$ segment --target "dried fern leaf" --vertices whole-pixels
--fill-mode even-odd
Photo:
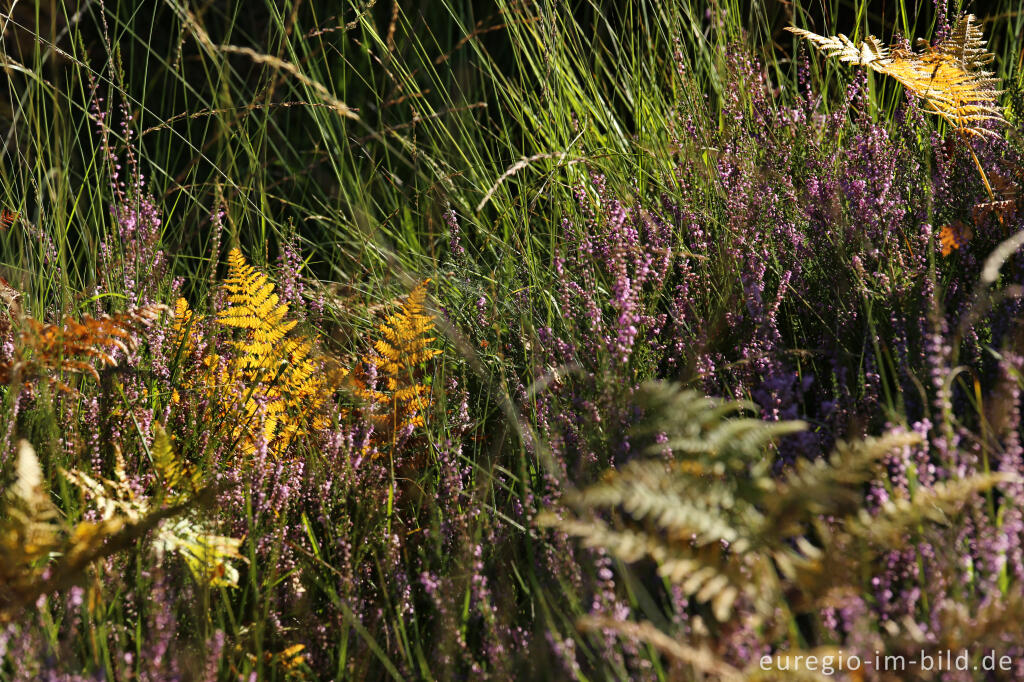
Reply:
[[[783,526],[794,521],[805,522],[810,518],[824,514],[841,515],[857,511],[863,501],[861,486],[875,478],[879,461],[894,450],[919,443],[921,437],[912,433],[892,433],[879,438],[869,438],[853,444],[839,442],[830,457],[813,461],[800,460],[783,480],[779,482],[774,495],[766,497],[766,523]]]
[[[996,132],[985,126],[987,122],[1006,123],[998,101],[1000,93],[999,80],[984,67],[995,59],[988,51],[981,30],[973,15],[965,15],[958,22],[951,34],[935,47],[926,45],[921,53],[896,47],[885,49],[873,35],[858,45],[842,34],[832,37],[822,36],[796,27],[787,27],[788,31],[809,41],[829,57],[866,67],[897,80],[910,92],[924,102],[928,111],[946,120],[961,134],[977,136],[999,136]]]
[[[149,326],[165,312],[170,312],[169,307],[159,304],[152,304],[121,314],[96,318],[86,315],[79,321],[66,317],[61,324],[48,324],[29,318],[25,320],[14,358],[5,363],[0,363],[0,374],[7,383],[16,378],[20,380],[46,376],[52,385],[68,387],[53,374],[86,374],[99,381],[98,368],[111,367],[117,364],[114,354],[117,350],[127,355],[139,346],[134,330]]]
[[[1006,473],[977,474],[969,478],[940,482],[927,489],[919,489],[911,499],[901,498],[889,499],[877,514],[873,515],[862,509],[856,520],[848,524],[851,533],[877,546],[899,546],[909,531],[926,522],[944,524],[968,501],[977,495],[1002,484],[1020,481],[1020,476]]]
[[[889,51],[873,34],[860,44],[856,44],[843,33],[833,37],[822,36],[806,30],[787,26],[786,30],[808,40],[831,58],[835,58],[842,62],[877,68],[890,64]]]

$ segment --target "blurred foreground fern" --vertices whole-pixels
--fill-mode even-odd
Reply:
[[[840,443],[828,459],[800,461],[781,477],[774,476],[770,448],[780,437],[805,429],[803,422],[770,422],[732,415],[754,406],[708,398],[670,383],[646,383],[639,396],[646,415],[636,434],[661,433],[668,439],[655,445],[656,451],[671,450],[676,457],[633,460],[588,488],[565,494],[566,513],[547,511],[538,518],[540,524],[557,528],[630,563],[647,557],[656,563],[660,575],[679,586],[696,604],[708,604],[716,622],[727,623],[742,602],[746,625],[771,625],[781,609],[796,614],[809,612],[837,590],[858,585],[862,568],[882,551],[905,545],[910,534],[924,522],[941,522],[977,493],[1014,478],[1006,474],[979,475],[919,489],[910,499],[891,499],[869,512],[864,486],[879,475],[879,461],[894,450],[920,441],[913,433],[893,433],[852,443]],[[629,636],[639,636],[634,623],[630,632],[604,621],[589,626],[617,629]]]
[[[160,424],[155,424],[152,451],[153,466],[158,478],[152,494],[148,496],[137,493],[126,473],[124,461],[118,450],[114,479],[95,478],[78,470],[67,471],[64,475],[84,492],[106,523],[123,519],[130,523],[138,523],[155,509],[188,503],[202,494],[203,488],[200,475],[191,465],[174,453],[169,436]],[[237,586],[238,574],[230,560],[243,560],[237,551],[242,540],[213,534],[193,516],[183,514],[160,525],[155,534],[155,547],[158,553],[170,552],[180,554],[197,580],[215,586]]]
[[[155,528],[161,536],[181,535],[162,522],[173,517],[180,517],[205,503],[208,491],[198,488],[198,477],[190,476],[192,483],[176,493],[157,492],[143,504],[130,493],[136,505],[124,506],[127,500],[109,499],[105,494],[96,497],[102,518],[98,522],[82,521],[72,527],[63,522],[47,491],[44,474],[32,446],[22,439],[18,445],[15,479],[5,492],[0,507],[0,623],[10,621],[40,597],[66,588],[81,579],[83,572],[92,562],[135,546],[138,540]],[[165,480],[180,480],[181,464],[171,455],[161,454],[154,466]],[[103,490],[103,485],[78,472],[67,473],[69,480],[91,493]],[[190,563],[194,571],[200,560],[204,567],[210,565],[212,556],[228,556],[229,552],[203,554]],[[198,542],[221,549],[226,543],[211,545],[207,538],[196,535]],[[168,437],[158,435],[156,449],[161,449],[160,441]],[[119,470],[120,489],[127,487]]]

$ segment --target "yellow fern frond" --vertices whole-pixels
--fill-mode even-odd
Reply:
[[[226,359],[210,354],[203,361],[205,372],[203,376],[192,380],[192,386],[202,391],[217,411],[217,418],[226,424],[231,440],[238,442],[243,453],[251,455],[262,442],[273,456],[281,456],[295,439],[326,423],[323,413],[330,401],[337,374],[324,372],[312,339],[295,332],[297,321],[288,319],[289,307],[280,301],[269,278],[247,262],[238,249],[232,249],[228,257],[229,270],[224,285],[229,306],[217,313],[215,320],[223,328],[241,332],[230,344],[232,351]]]
[[[434,329],[433,319],[424,309],[429,279],[424,281],[412,290],[399,310],[387,316],[378,329],[381,336],[371,344],[376,354],[362,357],[363,370],[354,379],[355,393],[369,406],[369,418],[378,428],[383,438],[394,437],[396,433],[424,425],[424,413],[430,408],[429,389],[418,375],[419,367],[442,352],[429,346],[436,338],[430,335]],[[370,385],[368,366],[376,368],[376,385]]]
[[[907,90],[924,102],[928,110],[949,122],[960,134],[980,136],[999,134],[982,126],[987,121],[1006,123],[998,103],[999,81],[983,67],[995,59],[987,50],[981,30],[972,14],[960,19],[950,36],[934,47],[925,44],[921,54],[898,47],[887,49],[872,35],[858,45],[842,34],[832,37],[823,36],[793,27],[787,27],[788,31],[808,40],[830,57],[863,66],[899,81]]]
[[[281,339],[295,326],[295,322],[283,322],[289,310],[287,304],[281,303],[268,277],[247,263],[237,247],[228,254],[229,272],[224,284],[231,306],[217,313],[217,321],[224,326],[252,330],[255,340],[274,342]]]
[[[181,347],[184,354],[189,354],[193,351],[194,347],[192,328],[196,321],[195,317],[188,305],[186,299],[179,297],[175,303],[173,311],[174,320],[172,328],[172,341],[175,349]]]

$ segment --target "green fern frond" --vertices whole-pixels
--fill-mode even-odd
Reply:
[[[152,495],[140,494],[133,488],[126,473],[124,460],[119,450],[113,479],[97,478],[78,470],[64,471],[65,477],[83,491],[87,499],[98,512],[104,522],[137,524],[166,508],[180,505],[193,506],[202,492],[197,474],[171,449],[169,437],[158,423],[155,428],[153,452],[154,468],[161,479],[160,486]],[[237,570],[230,562],[245,559],[237,552],[242,540],[217,535],[210,532],[205,524],[190,516],[180,516],[171,522],[160,525],[154,537],[154,545],[158,553],[174,552],[182,557],[197,580],[215,586],[237,586]],[[184,488],[186,492],[168,491],[165,487]]]
[[[154,468],[161,480],[161,487],[158,492],[170,499],[186,495],[197,495],[203,487],[199,471],[183,459],[175,455],[171,443],[170,437],[162,425],[156,421],[153,427],[154,435],[152,453]]]
[[[698,602],[709,604],[717,621],[729,620],[734,603],[742,596],[760,620],[770,618],[779,604],[788,602],[795,608],[811,605],[843,578],[841,549],[856,541],[880,549],[902,546],[909,534],[897,532],[925,522],[941,521],[967,499],[1006,480],[1007,476],[995,474],[938,485],[907,500],[891,501],[878,514],[867,514],[864,496],[865,484],[877,476],[881,460],[896,449],[920,442],[916,434],[897,433],[853,443],[840,443],[829,458],[801,462],[779,479],[772,474],[772,450],[779,438],[803,427],[799,422],[771,423],[736,415],[749,406],[707,398],[671,385],[646,384],[639,393],[647,414],[637,433],[665,433],[676,460],[635,460],[584,490],[565,493],[563,515],[545,514],[537,520],[580,539],[588,547],[601,547],[629,563],[645,557],[655,562],[661,575],[680,586],[683,592]],[[651,449],[661,453],[667,444],[657,442]]]

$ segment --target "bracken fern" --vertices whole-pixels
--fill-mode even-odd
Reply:
[[[158,528],[158,537],[181,539],[183,535],[174,529],[184,522],[186,528],[196,528],[188,522],[176,518],[171,526],[160,525],[199,507],[209,495],[198,487],[198,477],[192,473],[186,478],[195,483],[172,495],[159,490],[150,498],[141,499],[127,486],[119,466],[119,479],[111,488],[125,492],[118,498],[96,497],[102,512],[100,521],[82,521],[71,527],[62,520],[48,493],[43,472],[32,446],[23,439],[18,445],[15,482],[7,488],[0,503],[0,624],[11,620],[39,597],[68,587],[81,579],[83,573],[92,562],[132,547],[151,530]],[[210,576],[222,576],[233,570],[221,560],[237,555],[237,540],[193,533],[193,545],[179,544],[183,549],[198,544],[211,551],[193,553],[189,560],[194,572],[211,565]],[[184,466],[172,455],[162,453],[154,466],[165,480],[183,482]],[[102,490],[104,485],[78,472],[67,475],[70,480],[89,492]],[[155,447],[160,451],[167,436],[159,431]]]
[[[673,450],[674,459],[653,458],[634,460],[585,489],[567,493],[563,499],[571,512],[565,516],[548,511],[538,520],[581,539],[586,546],[602,548],[630,563],[646,557],[655,561],[659,574],[678,586],[698,604],[707,604],[720,624],[733,617],[734,605],[742,600],[748,623],[770,623],[783,603],[794,613],[810,612],[832,589],[857,583],[860,568],[884,550],[905,545],[910,532],[925,522],[943,521],[974,495],[1011,478],[1003,474],[977,475],[919,491],[912,498],[890,500],[874,513],[868,513],[863,487],[879,475],[878,462],[888,453],[921,440],[915,434],[893,433],[880,438],[839,444],[829,459],[802,460],[781,476],[773,475],[771,447],[782,435],[804,429],[802,422],[767,422],[750,418],[727,418],[747,405],[708,398],[667,383],[647,383],[640,392],[647,415],[638,432],[665,434],[654,448]]]
[[[418,374],[419,366],[442,352],[429,346],[436,339],[430,335],[434,328],[433,320],[424,308],[429,280],[425,280],[412,290],[399,311],[391,314],[377,327],[381,336],[373,345],[376,355],[367,355],[362,358],[363,370],[353,377],[356,395],[368,403],[370,410],[369,418],[381,432],[394,437],[424,424],[424,415],[429,405],[429,388]]]
[[[964,15],[949,36],[934,47],[919,39],[924,52],[918,53],[896,46],[885,48],[873,34],[858,45],[843,34],[828,38],[796,27],[786,27],[789,31],[810,41],[829,56],[844,62],[854,63],[895,79],[926,105],[926,110],[946,120],[961,137],[1000,137],[998,133],[984,126],[988,123],[1006,124],[999,102],[999,79],[984,67],[995,59],[988,51],[974,15]],[[973,148],[967,145],[991,201],[996,201],[990,182]]]
[[[300,333],[293,333],[297,321],[287,319],[289,308],[279,298],[267,276],[248,264],[238,249],[229,252],[229,272],[224,284],[230,306],[218,312],[215,319],[222,328],[241,330],[241,338],[230,342],[231,351],[226,358],[211,352],[202,358],[206,373],[198,380],[200,391],[216,404],[219,417],[225,419],[242,451],[251,454],[262,442],[274,456],[281,456],[296,438],[327,426],[323,411],[331,395],[335,375],[323,372],[322,364],[314,354],[314,340]],[[179,345],[186,351],[194,348],[196,340],[194,315],[182,298],[176,304],[176,334]]]
[[[160,424],[154,424],[152,458],[157,480],[151,495],[140,494],[133,486],[125,470],[125,462],[118,450],[113,479],[98,478],[77,470],[65,471],[65,476],[83,491],[96,509],[104,523],[140,523],[155,510],[187,504],[205,493],[198,471],[174,453],[169,436]],[[193,516],[181,515],[159,525],[155,534],[154,545],[158,553],[171,552],[179,554],[185,561],[196,579],[214,586],[237,586],[238,571],[230,561],[243,559],[237,552],[242,540],[213,534]]]
[[[138,344],[134,330],[150,325],[169,308],[155,303],[121,314],[96,318],[85,315],[80,322],[68,316],[60,324],[44,323],[32,318],[24,318],[19,336],[19,342],[12,357],[0,362],[0,383],[12,383],[42,379],[63,392],[75,392],[64,380],[62,374],[86,374],[99,381],[100,377],[97,367],[112,367],[118,363],[112,353],[116,349],[126,354],[135,349]]]
[[[974,15],[966,15],[960,19],[951,35],[935,46],[928,45],[926,41],[917,41],[924,49],[920,54],[895,46],[886,49],[874,35],[857,45],[842,33],[831,38],[793,27],[786,27],[791,32],[809,40],[830,57],[867,67],[879,73],[892,77],[925,103],[929,110],[947,121],[959,132],[975,136],[998,135],[981,124],[990,121],[1005,123],[997,98],[1001,92],[998,88],[999,80],[983,68],[995,58],[988,52]]]

